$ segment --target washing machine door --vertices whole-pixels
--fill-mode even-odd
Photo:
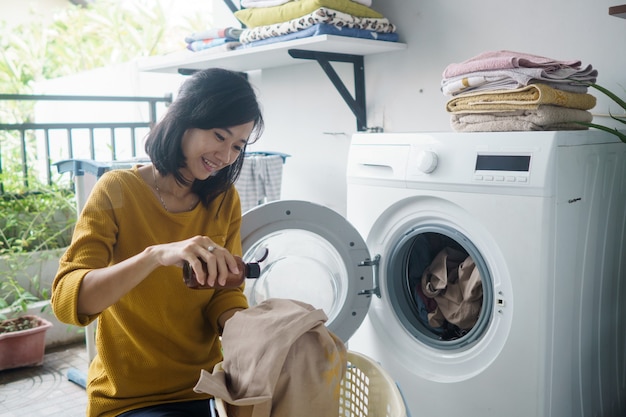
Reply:
[[[268,257],[261,262],[261,276],[257,279],[247,279],[245,292],[251,305],[256,305],[269,298],[287,298],[302,301],[324,310],[329,319],[326,323],[329,330],[346,342],[360,325],[368,311],[373,287],[373,271],[367,246],[360,234],[344,217],[329,208],[309,202],[284,200],[267,203],[244,213],[241,230],[244,260],[249,263],[264,249],[268,250]]]

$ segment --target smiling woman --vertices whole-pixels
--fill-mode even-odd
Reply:
[[[184,82],[176,99],[148,135],[145,147],[152,163],[105,172],[95,184],[77,222],[72,242],[62,259],[52,290],[52,306],[57,317],[63,322],[85,326],[98,319],[96,346],[98,352],[91,365],[87,386],[89,398],[88,416],[140,415],[147,406],[155,417],[172,402],[181,406],[179,416],[189,415],[190,410],[209,417],[208,395],[200,396],[193,391],[200,369],[210,369],[222,359],[220,335],[226,321],[236,312],[249,307],[242,287],[195,291],[187,287],[181,277],[182,264],[189,264],[200,285],[223,285],[229,274],[240,272],[235,256],[242,254],[240,227],[242,219],[240,199],[234,184],[240,173],[246,146],[260,138],[264,124],[254,89],[242,74],[215,68],[196,73]]]

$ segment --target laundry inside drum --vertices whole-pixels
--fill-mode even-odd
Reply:
[[[394,308],[402,323],[416,338],[430,345],[449,349],[459,347],[475,341],[486,326],[489,319],[488,305],[485,300],[492,297],[488,274],[484,262],[469,240],[460,242],[443,233],[431,232],[415,233],[403,242],[394,255],[389,270],[388,285]]]

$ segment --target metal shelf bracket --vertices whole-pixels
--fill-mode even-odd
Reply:
[[[367,131],[367,125],[365,91],[364,61],[363,56],[359,55],[343,54],[326,52],[291,49],[287,51],[292,58],[316,60],[329,78],[356,118],[358,131]],[[354,78],[354,86],[355,96],[353,97],[330,63],[331,62],[344,62],[353,64]]]

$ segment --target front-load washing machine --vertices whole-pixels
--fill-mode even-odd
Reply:
[[[554,132],[357,134],[352,139],[347,167],[348,195],[347,219],[322,206],[299,201],[279,201],[255,208],[244,216],[242,228],[243,257],[250,260],[260,247],[270,250],[259,279],[247,282],[246,292],[252,305],[271,297],[296,298],[326,310],[329,328],[347,342],[349,349],[359,351],[379,361],[398,382],[413,417],[463,416],[468,417],[503,416],[573,417],[619,416],[626,415],[626,308],[626,296],[626,145],[600,131]]]

